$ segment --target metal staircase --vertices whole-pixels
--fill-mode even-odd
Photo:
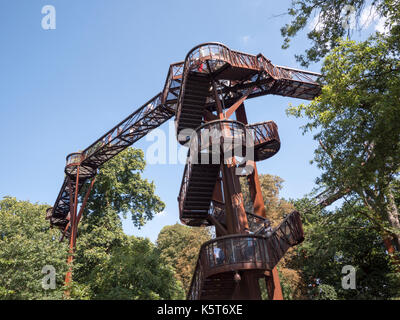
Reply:
[[[220,176],[221,165],[224,152],[231,151],[246,154],[246,148],[250,148],[254,153],[253,157],[255,161],[265,160],[277,153],[280,148],[280,141],[276,124],[271,121],[264,122],[246,126],[237,121],[225,120],[217,120],[206,123],[196,129],[191,139],[188,161],[185,167],[178,199],[180,212],[180,218],[183,223],[190,226],[202,226],[211,225],[207,218],[210,211],[210,207],[217,178]],[[223,145],[220,149],[220,144]]]
[[[207,97],[209,94],[210,88],[211,86],[209,78],[202,75],[198,75],[191,73],[189,73],[185,82],[185,88],[180,108],[180,120],[178,124],[178,132],[184,129],[195,129],[202,123],[204,107],[205,107]]]
[[[214,187],[220,170],[220,164],[204,164],[206,165],[186,163],[185,169],[180,192],[178,199],[180,212],[180,218],[184,220],[187,225],[195,226],[204,225],[208,225],[207,220],[209,209],[213,194]]]
[[[178,198],[181,222],[192,227],[199,226],[215,225],[219,234],[216,238],[204,244],[200,251],[196,269],[188,295],[188,299],[228,299],[243,298],[243,293],[251,288],[259,288],[257,281],[269,271],[273,270],[278,262],[290,247],[299,243],[304,239],[299,214],[295,211],[273,231],[268,220],[244,211],[242,202],[237,170],[234,175],[228,174],[234,169],[251,166],[255,162],[265,160],[276,154],[280,148],[280,141],[276,124],[271,121],[248,125],[227,119],[231,115],[242,105],[244,100],[259,93],[260,89],[273,91],[285,95],[307,98],[311,91],[318,92],[319,88],[298,79],[293,84],[291,71],[275,69],[263,56],[252,56],[232,51],[218,44],[197,46],[186,57],[175,119],[178,141],[189,146],[188,159],[185,168]],[[219,191],[226,197],[224,202],[214,200],[214,193],[218,186],[217,181],[221,177],[223,181]],[[239,272],[247,279],[238,287],[235,275],[240,278]],[[263,80],[264,87],[249,84]],[[278,72],[282,79],[273,81]],[[235,230],[233,219],[238,223]],[[233,200],[235,204],[226,203]]]

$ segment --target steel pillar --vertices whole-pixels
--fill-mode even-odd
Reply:
[[[249,229],[246,212],[244,206],[243,196],[241,190],[239,177],[235,174],[235,160],[233,156],[226,160],[222,151],[221,156],[222,161],[221,165],[222,181],[225,206],[226,224],[228,234],[246,234]],[[242,271],[240,275],[241,279],[237,284],[232,296],[232,299],[239,300],[247,299],[258,300],[262,299],[257,277],[252,270],[247,271]],[[221,102],[218,95],[215,82],[214,83],[214,95],[216,102],[216,107],[219,120],[220,119],[226,119],[227,117],[223,110]],[[225,130],[221,127],[221,131]],[[218,182],[216,186],[217,189]]]
[[[75,246],[75,239],[76,241],[75,234],[76,230],[75,226],[76,220],[77,200],[78,194],[79,176],[80,166],[77,166],[77,171],[75,185],[75,193],[73,197],[72,190],[72,183],[70,177],[68,181],[69,186],[70,206],[71,209],[70,214],[70,221],[71,229],[69,246],[68,259],[67,257],[68,270],[65,277],[65,285],[66,289],[64,293],[65,296],[69,298],[70,294],[68,286],[72,279],[72,268],[73,258]]]
[[[69,244],[69,249],[67,261],[68,266],[68,270],[65,277],[65,282],[64,284],[66,288],[64,292],[65,297],[70,297],[70,292],[68,287],[72,280],[72,266],[76,247],[77,229],[87,202],[95,181],[95,177],[93,177],[89,187],[86,193],[82,204],[80,208],[79,213],[77,213],[78,199],[78,187],[80,170],[80,166],[77,166],[77,171],[75,185],[75,193],[73,198],[72,193],[72,185],[71,178],[69,178],[69,182],[70,208],[72,209],[70,213],[70,222],[67,226],[62,236],[61,241],[64,237],[69,224],[71,229]]]
[[[253,204],[254,213],[262,217],[266,217],[266,211],[262,194],[262,191],[259,179],[258,174],[256,163],[252,160],[253,171],[247,178],[248,183],[250,192],[250,196]],[[272,271],[271,275],[268,273],[265,274],[265,279],[268,291],[269,299],[272,300],[283,300],[283,296],[278,271],[276,266]],[[236,117],[237,120],[247,125],[248,124],[247,117],[245,109],[243,102],[235,111]]]

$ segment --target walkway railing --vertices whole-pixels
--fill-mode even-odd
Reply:
[[[271,121],[263,122],[252,124],[247,125],[247,129],[253,134],[254,140],[254,146],[255,152],[254,161],[260,161],[269,158],[274,155],[279,151],[280,147],[280,140],[277,126],[275,122]]]
[[[239,155],[244,154],[246,147],[253,148],[253,138],[250,132],[246,131],[246,126],[242,123],[238,121],[223,119],[225,120],[216,120],[208,122],[198,127],[192,135],[190,139],[190,155],[192,162],[197,161],[197,163],[203,163],[200,158],[202,154],[204,160],[209,161],[208,157],[204,157],[204,155],[216,155],[215,159],[216,163],[220,163],[220,156],[228,152]]]
[[[272,270],[283,256],[289,248],[300,243],[304,240],[304,235],[301,222],[300,215],[296,210],[284,219],[278,227],[271,231],[268,236],[254,235],[249,234],[241,235],[232,235],[216,238],[204,243],[201,247],[195,271],[188,294],[188,299],[198,299],[205,279],[213,275],[220,273],[243,270],[252,270],[256,269],[265,270]]]
[[[250,70],[265,71],[269,77],[276,81],[284,80],[291,82],[297,82],[310,85],[310,88],[319,87],[318,81],[321,74],[316,73],[287,67],[274,66],[270,61],[261,54],[255,55],[232,50],[220,43],[205,43],[197,46],[190,50],[184,61],[183,73],[180,75],[182,84],[179,92],[178,105],[176,117],[177,121],[179,121],[182,108],[181,108],[185,91],[185,85],[189,72],[195,72],[200,74],[215,73],[228,65],[238,68],[244,68]],[[268,85],[266,88],[260,87],[256,88],[253,93],[249,95],[249,98],[263,94],[271,88]],[[279,89],[277,93],[272,89],[270,93],[274,93],[279,94]]]
[[[192,168],[192,166],[190,162],[190,159],[188,159],[187,163],[186,163],[183,175],[179,194],[178,199],[179,210],[180,214],[180,218],[182,218],[182,214],[184,209],[184,203],[188,189],[191,176]]]

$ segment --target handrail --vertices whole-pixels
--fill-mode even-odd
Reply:
[[[195,70],[199,73],[213,73],[220,69],[223,65],[219,64],[211,65],[207,63],[200,70],[199,66],[204,64],[205,61],[217,61],[229,64],[233,67],[245,68],[260,71],[264,71],[275,81],[285,80],[296,81],[317,85],[319,74],[302,70],[274,65],[261,54],[255,55],[232,50],[222,43],[213,42],[203,43],[192,48],[187,54],[184,61],[184,65],[182,75],[182,84],[179,93],[175,121],[179,122],[182,109],[183,98],[185,94],[185,88],[187,76],[189,72]],[[258,92],[254,92],[248,97],[250,98],[259,94]],[[214,69],[209,71],[209,68]]]
[[[272,270],[289,248],[302,242],[304,238],[300,215],[297,211],[293,211],[267,236],[250,234],[228,235],[209,240],[201,246],[196,267],[187,296],[188,299],[198,299],[199,295],[204,279],[218,273],[229,272],[248,269]],[[201,276],[198,274],[201,269]]]
[[[212,157],[218,157],[216,165],[222,162],[226,151],[233,150],[233,156],[237,156],[238,147],[242,149],[240,156],[244,155],[243,150],[246,149],[246,158],[249,147],[251,152],[255,151],[250,160],[260,161],[269,158],[278,152],[280,147],[280,141],[277,126],[273,121],[267,121],[249,125],[245,125],[237,120],[223,119],[221,120],[215,120],[207,122],[199,126],[192,134],[190,138],[188,156],[181,183],[178,199],[180,216],[183,223],[182,217],[184,203],[186,198],[189,184],[191,180],[192,165],[197,164],[209,164]],[[215,126],[220,126],[220,131],[225,130],[216,139],[212,133],[206,138],[213,140],[209,143],[205,143],[202,129],[208,129],[212,130]],[[242,131],[236,135],[235,129]],[[252,145],[249,145],[249,138],[250,136]],[[232,139],[230,142],[226,138]],[[220,150],[223,145],[223,151]],[[229,142],[230,147],[234,149],[229,149]],[[208,152],[201,153],[206,150]]]
[[[185,166],[184,173],[182,179],[180,190],[178,197],[179,210],[180,214],[180,218],[181,218],[183,210],[183,206],[187,191],[189,183],[192,170],[191,163],[190,164],[190,159],[188,156],[187,161],[187,162]]]
[[[73,153],[69,154],[66,158],[66,166],[71,165],[75,165],[80,164],[82,157],[82,153],[80,152],[76,152],[78,153]]]
[[[162,93],[162,103],[165,103],[167,99],[169,91],[170,85],[171,87],[171,82],[175,79],[182,76],[183,71],[184,61],[182,61],[170,65],[169,70],[164,86]]]
[[[214,153],[212,152],[220,153],[220,147],[223,146],[225,152],[228,147],[227,143],[233,144],[233,147],[236,147],[240,144],[244,149],[247,145],[246,135],[251,133],[246,132],[246,125],[236,120],[224,119],[219,120],[215,120],[207,122],[199,126],[191,135],[189,144],[191,157],[198,157],[199,153],[207,148],[208,153]],[[217,130],[218,134],[217,136],[214,130]],[[250,142],[254,142],[252,138]],[[204,141],[207,137],[207,142]],[[233,139],[230,141],[227,139]]]

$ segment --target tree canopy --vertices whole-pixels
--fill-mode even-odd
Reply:
[[[125,216],[129,213],[135,226],[140,227],[153,218],[155,214],[162,211],[165,205],[155,193],[155,185],[142,178],[141,174],[145,167],[143,151],[129,148],[109,161],[101,168],[88,201],[88,205],[83,218],[78,232],[76,257],[73,276],[76,296],[80,298],[85,297],[96,299],[169,299],[181,297],[183,292],[172,271],[161,257],[157,248],[147,239],[129,237],[123,232],[121,219],[120,215]],[[148,270],[148,265],[152,265],[154,270]],[[156,279],[152,279],[151,272],[154,272]],[[83,188],[82,195],[86,192]]]
[[[297,117],[305,116],[311,121],[303,128],[305,132],[312,130],[318,131],[314,138],[320,140],[320,146],[315,152],[315,161],[324,172],[317,182],[333,189],[341,189],[350,188],[369,210],[369,216],[381,230],[383,236],[390,236],[399,245],[400,227],[398,209],[394,202],[393,183],[399,177],[400,161],[400,71],[398,44],[394,44],[390,39],[379,35],[369,40],[359,43],[352,41],[342,41],[325,59],[322,70],[325,83],[322,89],[322,93],[309,104],[290,108],[288,113]]]
[[[102,213],[110,209],[117,213],[121,213],[125,218],[129,212],[134,226],[140,227],[153,218],[155,214],[161,212],[166,206],[155,193],[155,183],[141,177],[146,165],[143,151],[139,149],[128,148],[107,162],[101,167],[90,195],[85,216],[91,219],[102,219]],[[82,191],[81,196],[83,197],[88,185]]]
[[[375,227],[365,216],[362,212],[368,209],[353,202],[347,202],[341,207],[332,211],[322,210],[315,204],[315,200],[304,198],[293,202],[297,209],[302,213],[303,227],[306,236],[304,242],[294,248],[293,252],[286,263],[288,267],[298,270],[301,277],[301,283],[288,283],[291,290],[301,290],[305,299],[391,299],[400,298],[400,275],[392,264],[383,244],[381,236]],[[356,272],[355,283],[356,289],[346,289],[342,288],[343,267],[349,265],[354,267]]]
[[[47,205],[33,204],[27,201],[19,201],[11,197],[5,197],[0,203],[0,299],[14,300],[15,299],[61,299],[63,294],[63,286],[65,273],[67,269],[66,258],[67,247],[65,243],[58,243],[59,231],[54,229],[50,229],[48,221],[45,220],[45,212],[48,207]],[[41,271],[46,265],[50,265],[54,267],[56,271],[56,289],[50,289],[46,290],[42,288],[42,279],[46,276]]]
[[[331,49],[339,45],[341,39],[348,38],[356,31],[360,31],[364,27],[369,19],[377,18],[382,20],[384,30],[379,30],[382,34],[389,30],[398,34],[400,13],[398,9],[400,6],[399,0],[374,0],[369,3],[365,0],[339,0],[331,1],[309,0],[293,0],[291,5],[288,9],[287,13],[292,17],[292,21],[281,28],[281,33],[284,38],[283,49],[288,48],[292,39],[299,35],[299,32],[309,26],[311,30],[307,32],[307,36],[311,41],[311,47],[306,49],[305,53],[296,55],[296,59],[304,66],[308,66],[312,62],[318,61],[330,52]]]
[[[349,199],[366,208],[363,213],[379,231],[389,252],[400,249],[400,233],[399,208],[396,202],[394,186],[399,178],[400,164],[400,60],[400,2],[396,0],[376,0],[369,3],[363,0],[343,0],[333,1],[300,0],[293,1],[288,13],[294,17],[291,23],[282,28],[286,48],[290,40],[311,21],[311,13],[316,13],[318,24],[307,35],[312,41],[312,47],[307,50],[305,55],[297,56],[304,66],[324,58],[322,70],[322,93],[309,104],[289,108],[288,114],[309,119],[309,123],[303,127],[304,131],[316,131],[314,138],[320,142],[320,147],[315,150],[315,161],[322,170],[322,176],[316,181],[320,186],[339,193],[348,193]],[[372,34],[367,40],[356,42],[347,39],[351,36],[351,31],[357,29],[361,20],[368,18],[365,9],[369,10],[372,15],[379,18],[384,28]],[[343,10],[350,10],[355,20],[351,24],[346,21],[350,16],[349,12],[343,16]]]
[[[177,224],[169,226],[165,226],[160,232],[157,239],[157,246],[161,252],[161,255],[169,265],[173,266],[176,274],[176,278],[180,281],[186,293],[188,292],[197,261],[201,245],[212,238],[208,228],[196,227],[188,227],[177,223]]]
[[[104,165],[97,178],[93,192],[89,199],[88,205],[78,229],[77,246],[73,268],[73,274],[69,298],[74,299],[176,299],[184,297],[183,290],[172,269],[161,255],[160,250],[147,239],[124,235],[120,214],[130,214],[134,225],[141,226],[164,208],[164,204],[155,193],[155,185],[140,177],[145,165],[142,151],[128,149]],[[63,299],[65,274],[67,270],[68,241],[59,242],[59,231],[50,228],[45,216],[47,205],[32,204],[26,201],[20,201],[6,196],[0,203],[0,299]],[[42,289],[42,268],[46,265],[52,265],[56,271],[56,289]]]
[[[149,299],[153,300],[164,299],[184,299],[184,293],[180,283],[175,279],[173,268],[161,256],[161,252],[147,239],[142,239],[131,236],[126,239],[122,245],[113,248],[109,255],[108,259],[104,259],[93,270],[90,274],[90,282],[93,299],[142,299]]]

